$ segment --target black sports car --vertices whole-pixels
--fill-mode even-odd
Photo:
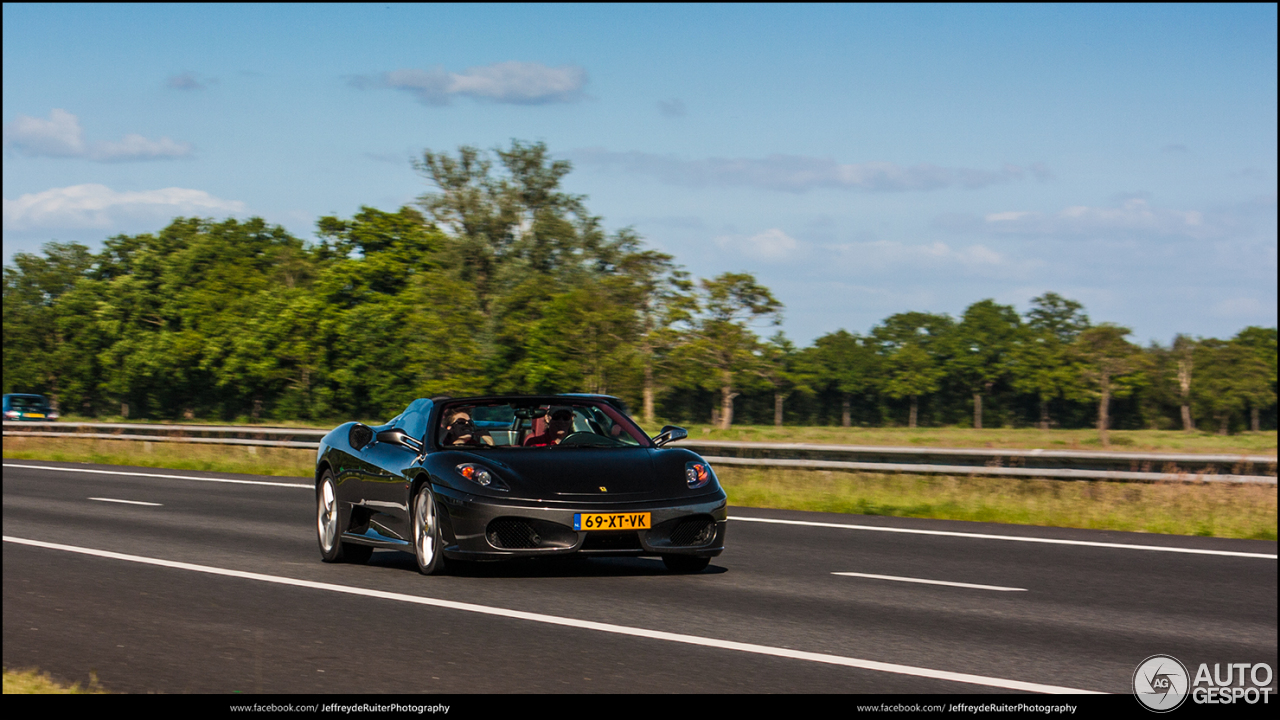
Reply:
[[[698,572],[725,549],[726,497],[708,463],[690,450],[663,446],[688,434],[671,425],[651,439],[628,416],[619,400],[601,394],[417,399],[384,426],[345,423],[326,435],[320,443],[316,467],[317,533],[323,560],[365,562],[376,547],[413,552],[422,574],[442,572],[447,560],[496,560],[569,554],[659,556],[672,572]]]

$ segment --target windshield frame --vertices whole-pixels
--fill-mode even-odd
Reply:
[[[495,396],[452,399],[438,403],[428,424],[426,443],[432,450],[492,451],[537,450],[584,448],[608,450],[621,449],[650,448],[656,447],[650,438],[636,422],[612,403],[603,398],[561,395],[557,396]],[[524,407],[542,408],[546,406],[575,408],[575,415],[582,415],[581,409],[590,408],[603,414],[633,440],[635,444],[625,443],[616,447],[597,445],[554,445],[538,447],[508,444],[496,445],[481,444],[449,445],[442,444],[444,420],[455,410],[462,407],[504,406],[515,408]]]

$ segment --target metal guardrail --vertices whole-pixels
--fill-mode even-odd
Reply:
[[[1099,479],[1134,482],[1167,481],[1220,482],[1276,484],[1276,457],[1256,455],[1147,453],[1111,453],[1069,450],[1051,450],[931,448],[684,440],[679,445],[698,452],[714,464],[755,467],[782,467],[871,472],[970,475],[1067,479]],[[298,428],[120,423],[27,422],[4,422],[4,436],[61,437],[166,442],[204,443],[313,449],[328,431]]]
[[[990,469],[1089,470],[1138,473],[1180,474],[1213,472],[1254,476],[1275,476],[1277,457],[1253,455],[1133,452],[1128,453],[1069,450],[868,446],[792,443],[764,443],[721,441],[702,441],[689,439],[680,444],[704,455],[712,454],[730,458],[760,460],[770,459],[836,461],[862,463],[935,465],[979,467]]]
[[[1168,473],[1063,469],[1048,469],[1009,467],[937,465],[920,463],[883,463],[804,460],[780,460],[703,456],[712,465],[736,465],[752,467],[782,467],[887,473],[964,475],[990,477],[1015,477],[1072,480],[1107,480],[1127,482],[1212,482],[1277,484],[1277,477],[1200,472]]]

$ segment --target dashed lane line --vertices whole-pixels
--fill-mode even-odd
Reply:
[[[948,581],[935,580],[853,572],[832,572],[833,575],[923,584],[1008,592],[1026,592],[1027,588],[1019,588]]]

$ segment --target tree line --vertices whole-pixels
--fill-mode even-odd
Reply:
[[[310,244],[262,220],[177,218],[159,232],[110,237],[96,255],[80,244],[50,242],[40,254],[18,253],[3,271],[3,391],[46,393],[67,413],[157,418],[317,419],[390,417],[414,397],[495,393],[586,392],[614,394],[629,402],[647,423],[658,417],[682,422],[872,425],[1097,425],[1105,444],[1108,428],[1275,429],[1277,329],[1249,327],[1227,341],[1178,335],[1169,346],[1137,347],[1126,327],[1092,323],[1080,303],[1049,292],[1034,299],[1025,315],[989,299],[973,303],[960,318],[921,312],[895,313],[862,336],[839,329],[800,349],[779,330],[784,306],[749,273],[694,280],[670,255],[651,249],[630,228],[608,233],[582,197],[561,189],[570,163],[552,159],[544,145],[516,142],[489,152],[466,146],[454,154],[425,151],[414,167],[435,189],[395,213],[364,207],[351,218],[322,217]]]

